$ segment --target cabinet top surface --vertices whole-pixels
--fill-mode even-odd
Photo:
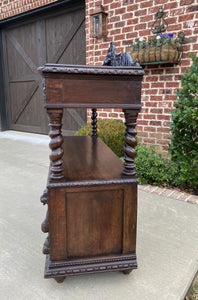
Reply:
[[[131,66],[120,66],[116,67],[112,66],[102,66],[82,65],[76,65],[56,64],[45,64],[45,65],[38,68],[38,70],[42,73],[55,73],[76,74],[88,74],[109,75],[140,75],[140,76],[144,75],[144,72],[141,66],[137,63]]]
[[[59,186],[69,186],[84,185],[86,186],[115,183],[115,184],[124,183],[129,183],[136,181],[136,178],[127,178],[122,176],[123,164],[121,160],[98,138],[93,138],[89,136],[68,136],[64,137],[64,141],[62,146],[64,151],[63,160],[63,169],[64,179],[58,183],[56,182],[50,182],[48,187]]]

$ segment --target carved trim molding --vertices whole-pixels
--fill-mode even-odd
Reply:
[[[137,267],[137,263],[136,256],[134,253],[133,258],[129,259],[124,258],[122,259],[117,258],[113,259],[109,259],[109,261],[105,261],[105,258],[96,260],[94,263],[92,262],[88,264],[87,265],[87,261],[82,259],[81,263],[78,262],[78,265],[66,265],[64,264],[68,263],[63,261],[58,264],[58,266],[52,265],[52,263],[49,259],[49,255],[47,255],[46,260],[45,278],[49,278],[71,276],[83,274],[94,273],[108,272],[119,271],[129,270],[136,269]]]
[[[70,73],[77,74],[96,74],[101,75],[105,74],[112,75],[144,75],[144,71],[143,70],[139,65],[127,66],[121,66],[117,67],[109,66],[93,66],[69,65],[65,65],[55,64],[57,65],[50,64],[46,64],[45,66],[37,68],[39,69],[37,70],[43,73],[67,73],[72,74]]]
[[[127,184],[133,183],[137,183],[138,181],[138,179],[136,178],[126,178],[123,176],[124,177],[119,180],[115,180],[99,181],[86,181],[62,182],[58,182],[54,183],[49,181],[47,185],[48,188],[61,187],[70,187],[70,188],[74,187],[78,187],[78,186],[82,187],[87,186],[85,187],[92,186],[109,185],[114,185],[126,183]]]

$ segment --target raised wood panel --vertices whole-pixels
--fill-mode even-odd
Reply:
[[[121,254],[122,250],[122,223],[123,213],[122,209],[123,205],[123,190],[111,190],[105,191],[101,190],[99,191],[92,191],[71,193],[67,193],[66,199],[67,239],[67,254],[69,258],[80,257],[86,257],[113,254]]]
[[[53,103],[54,99],[58,99],[56,103],[65,103],[63,104],[72,103],[78,103],[80,107],[81,103],[87,104],[98,103],[103,104],[112,103],[112,105],[117,104],[121,105],[126,104],[138,104],[141,92],[141,82],[131,81],[120,81],[115,79],[117,78],[112,76],[109,80],[102,80],[94,81],[90,78],[91,79],[81,80],[80,78],[74,79],[60,79],[46,78],[46,86],[48,87],[46,90],[46,103]],[[74,89],[73,86],[78,86],[78,89]],[[122,93],[124,89],[125,93]]]

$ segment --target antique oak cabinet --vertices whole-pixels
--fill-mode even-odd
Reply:
[[[90,66],[58,65],[47,64],[39,69],[44,78],[45,107],[49,116],[50,136],[51,140],[49,145],[51,150],[49,173],[46,190],[41,198],[42,203],[48,205],[47,217],[42,224],[42,231],[48,234],[42,251],[46,256],[45,278],[55,278],[56,282],[61,282],[68,276],[93,273],[115,271],[123,271],[126,275],[133,269],[137,268],[136,253],[137,186],[137,179],[134,161],[136,154],[134,148],[136,144],[136,120],[141,107],[141,84],[143,71],[137,62],[130,66],[118,67],[104,66],[100,67]],[[96,109],[101,107],[108,108],[122,108],[124,112],[126,121],[125,148],[124,165],[118,157],[97,137],[97,113]],[[61,122],[64,108],[72,108],[81,107],[92,107],[92,135],[83,137],[71,136],[63,137],[61,133]]]

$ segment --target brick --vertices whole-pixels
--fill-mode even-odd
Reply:
[[[161,114],[157,115],[157,120],[170,120],[170,116]]]
[[[142,2],[140,3],[140,7],[141,9],[144,8],[148,7],[153,6],[153,1],[145,1],[147,2]]]
[[[194,0],[181,0],[180,3],[181,6],[185,5],[189,5],[194,3]]]
[[[121,9],[116,9],[115,11],[115,15],[124,14],[126,12],[126,8],[119,8]]]
[[[182,29],[182,24],[176,24],[178,25],[175,24],[173,25],[169,25],[168,30],[171,32],[177,31],[181,31]]]
[[[162,81],[171,81],[172,80],[172,76],[168,75],[170,76],[166,75],[168,76],[159,76],[159,80]]]
[[[190,20],[193,20],[193,14],[187,14],[179,16],[179,20],[177,21],[182,22]]]
[[[151,70],[151,74],[153,75],[156,74],[154,75],[158,74],[157,75],[163,74],[163,69],[159,69],[155,70]]]
[[[155,120],[156,119],[156,115],[154,114],[144,114],[143,117],[145,119],[151,120],[149,119]]]
[[[98,117],[107,117],[108,116],[107,113],[98,113]]]
[[[153,101],[152,102],[150,101],[151,102],[147,102],[146,101],[145,106],[150,107],[157,107],[158,103]],[[156,95],[155,98],[157,97]]]
[[[163,109],[156,108],[152,108],[150,111],[151,113],[162,114],[163,113]]]
[[[123,33],[127,33],[131,32],[131,28],[129,27],[124,27],[122,30]]]
[[[127,25],[131,25],[138,24],[139,19],[137,18],[133,18],[128,20],[127,21]]]
[[[153,15],[146,15],[148,16],[144,16],[140,17],[140,23],[149,22],[150,21],[154,21],[154,19]]]
[[[155,5],[163,4],[167,2],[167,0],[155,0],[154,2],[154,6]]]
[[[178,4],[175,0],[174,2],[170,3],[166,3],[163,7],[163,8],[165,12],[169,10],[171,10],[175,8],[177,8]]]
[[[126,13],[122,15],[122,20],[127,20],[132,18],[133,16],[133,14],[131,13]]]
[[[175,68],[171,67],[172,68],[166,68],[165,70],[166,74],[175,74],[180,73],[180,69],[176,67]]]
[[[156,128],[152,126],[148,127],[145,126],[144,129],[145,132],[156,132]]]
[[[114,2],[110,4],[110,9],[116,9],[120,7],[121,7],[121,3],[117,2]]]
[[[196,43],[197,41],[197,37],[190,37],[186,38],[187,43]]]
[[[162,128],[157,128],[157,132],[160,132],[163,133],[161,132],[166,133],[170,133],[170,129],[169,128],[165,128],[161,127]]]
[[[148,125],[148,121],[144,120],[138,120],[137,123],[139,125],[145,125],[143,126]]]
[[[127,10],[128,12],[133,11],[133,12],[138,10],[138,5],[136,4],[132,4],[134,5],[129,5],[127,6]]]
[[[158,76],[145,76],[145,79],[148,83],[148,81],[151,82],[157,82],[158,80]]]
[[[116,22],[120,21],[120,16],[114,16],[110,18],[109,21],[110,22]]]
[[[153,120],[149,122],[149,125],[154,126],[161,126],[161,121],[153,121]]]
[[[137,32],[133,32],[129,34],[126,34],[126,38],[129,39],[133,39],[138,37],[138,36]]]
[[[198,50],[198,44],[194,44],[192,49],[194,50]]]
[[[135,16],[140,16],[147,15],[147,10],[145,9],[143,10],[139,10],[135,12]]]
[[[121,21],[123,22],[119,22],[115,23],[115,27],[117,28],[122,27],[124,27],[125,23],[126,22]]]
[[[172,81],[174,82],[166,82],[166,88],[175,87],[173,88],[178,88],[179,86],[179,82]]]
[[[109,117],[114,118],[118,118],[118,114],[116,113],[109,113]]]
[[[198,11],[198,5],[196,5],[194,6],[188,7],[187,10],[191,12],[193,12]]]
[[[116,35],[121,33],[121,29],[119,28],[115,29],[109,31],[111,35]]]
[[[154,82],[152,83],[151,84],[151,88],[164,88],[164,84],[166,83],[162,82]]]

